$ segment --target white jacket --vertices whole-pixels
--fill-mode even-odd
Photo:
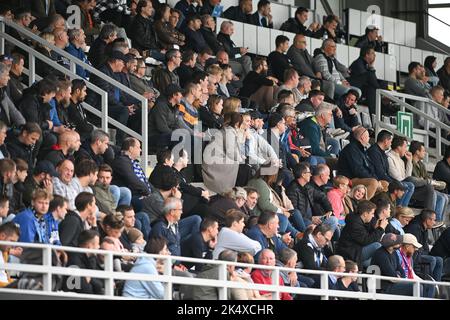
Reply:
[[[413,165],[412,164],[412,160],[408,160],[405,168],[405,163],[400,157],[397,153],[391,150],[388,154],[389,174],[390,176],[396,180],[401,181],[405,180],[406,178],[411,176],[412,174]]]

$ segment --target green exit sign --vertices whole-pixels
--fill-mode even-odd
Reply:
[[[400,110],[397,114],[397,130],[403,134],[404,135],[411,139],[413,138],[413,115],[412,113],[404,112],[400,112]]]

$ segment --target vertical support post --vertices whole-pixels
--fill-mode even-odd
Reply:
[[[420,284],[419,280],[416,280],[414,283],[413,292],[413,296],[417,298],[420,298]]]
[[[321,296],[321,300],[329,300],[329,296],[327,292],[329,288],[328,287],[328,274],[326,273],[324,273],[320,275],[321,277],[321,290],[325,293]]]
[[[101,122],[102,130],[106,132],[108,132],[108,97],[107,92],[103,92],[101,95],[101,107],[102,117]]]
[[[379,124],[381,121],[381,90],[379,89],[377,89],[376,94],[376,101],[375,120],[375,131],[376,135],[378,134],[380,130],[380,126]]]
[[[146,98],[142,99],[142,135],[142,147],[141,145],[142,151],[142,160],[141,164],[146,175],[147,174],[148,164],[149,153],[148,150],[148,102]]]
[[[279,277],[280,279],[279,269],[277,268],[274,270],[272,270],[271,277],[272,281],[272,285],[277,286],[279,286]],[[279,300],[280,298],[280,291],[278,290],[272,293],[272,300]]]
[[[227,277],[227,266],[225,262],[223,262],[219,267],[219,280],[225,282],[228,280]],[[219,300],[227,300],[228,296],[228,289],[226,285],[223,286],[218,288],[219,294]]]
[[[171,278],[172,280],[172,259],[169,255],[165,260],[164,269],[164,275],[168,276],[169,278],[169,282],[165,282],[165,286],[164,299],[167,300],[172,300],[173,298],[173,284]]]
[[[43,275],[43,290],[46,292],[51,292],[52,290],[52,270],[51,272],[52,266],[52,251],[51,247],[47,247],[43,248],[43,266],[45,266],[48,271],[48,272]]]
[[[371,293],[373,296],[372,300],[376,300],[376,283],[376,278],[374,277],[369,277],[367,280],[368,293]]]
[[[30,51],[29,56],[29,87],[30,87],[35,83],[36,79],[36,74],[35,61],[35,57]]]
[[[105,296],[114,296],[114,280],[113,275],[110,275],[114,272],[113,259],[113,253],[109,251],[105,253],[105,272],[109,273],[110,277],[106,279],[105,280]]]
[[[5,54],[5,40],[1,35],[0,40],[0,52],[1,54]],[[0,18],[0,34],[5,34],[5,25],[4,18]]]

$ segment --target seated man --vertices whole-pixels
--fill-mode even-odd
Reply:
[[[224,18],[235,21],[245,23],[250,23],[251,18],[251,14],[253,10],[252,0],[239,0],[239,5],[237,6],[232,6],[228,8],[228,9],[224,11],[223,16]]]
[[[288,48],[287,55],[290,60],[293,66],[298,72],[300,74],[306,76],[310,78],[316,78],[316,75],[313,70],[313,58],[310,54],[307,49],[307,43],[305,35],[301,34],[302,33],[297,33],[293,40],[293,43],[289,49]]]
[[[366,148],[369,143],[369,135],[368,130],[362,127],[358,127],[353,133],[354,138],[341,152],[338,162],[338,174],[345,176],[352,180],[352,184],[355,185],[361,184],[367,187],[368,191],[367,197],[370,199],[379,191],[386,191],[388,186],[388,181],[378,181],[373,169],[373,165],[367,154]]]
[[[198,53],[202,50],[208,47],[207,43],[200,29],[202,24],[200,16],[194,15],[187,17],[186,22],[187,26],[184,32],[186,36],[186,48],[191,49],[195,52]]]
[[[14,126],[18,128],[26,122],[24,117],[20,111],[16,107],[12,100],[8,89],[11,85],[8,80],[9,80],[9,74],[8,76],[9,69],[7,65],[3,63],[0,63],[0,89],[2,93],[0,96],[0,103],[2,110],[3,115],[1,119],[8,127]]]
[[[446,149],[442,160],[437,163],[434,170],[433,175],[433,179],[446,182],[446,187],[445,191],[447,194],[450,189],[450,148],[449,145]]]
[[[408,150],[406,137],[394,136],[392,143],[391,150],[388,154],[389,171],[389,175],[393,178],[405,184],[414,185],[414,192],[411,199],[416,203],[430,210],[434,210],[436,207],[436,194],[432,185],[422,179],[412,178],[412,154]],[[406,158],[406,165],[403,159]]]
[[[309,10],[304,7],[298,7],[295,12],[294,17],[290,18],[281,25],[280,30],[298,34],[303,35],[307,37],[314,37],[314,33],[318,30],[320,24],[316,23],[312,23],[308,28],[305,24],[309,18]]]
[[[391,216],[395,216],[396,214],[396,210],[397,204],[404,196],[406,190],[405,186],[401,183],[397,181],[393,180],[389,185],[388,190],[387,192],[381,192],[374,196],[371,200],[374,204],[377,204],[380,199],[384,199],[386,201],[390,204]]]
[[[350,76],[348,80],[351,85],[357,87],[361,89],[362,93],[363,94],[358,97],[365,98],[367,104],[369,108],[370,114],[375,114],[376,100],[376,90],[380,88],[380,85],[376,76],[376,71],[374,67],[375,61],[375,50],[371,47],[363,47],[360,52],[360,57],[351,64],[349,68],[350,72]]]
[[[336,255],[334,255],[329,257],[326,270],[330,272],[338,272],[342,273],[345,272],[345,261],[342,256]],[[331,274],[328,277],[328,289],[331,290],[337,290],[338,280],[342,277]]]
[[[259,269],[255,269],[251,275],[252,279],[255,284],[273,284],[272,275],[273,270]],[[270,249],[264,249],[259,256],[258,260],[258,264],[268,266],[276,266],[276,261],[274,252]],[[292,296],[289,294],[284,292],[280,292],[280,300],[292,300]],[[279,278],[279,286],[284,286],[284,282],[281,276]],[[260,294],[263,295],[270,293],[265,291],[260,291]]]
[[[315,112],[325,99],[325,93],[321,91],[316,90],[312,90],[309,94],[308,98],[303,100],[295,107],[296,111],[303,113],[315,113]]]
[[[238,210],[232,209],[225,212],[225,226],[220,231],[217,238],[217,243],[213,252],[213,258],[217,259],[221,252],[228,249],[238,252],[247,252],[254,256],[260,251],[262,247],[260,243],[249,235],[242,234],[245,226],[245,214]]]
[[[68,31],[69,43],[65,50],[73,56],[79,59],[86,64],[91,65],[85,53],[86,45],[86,36],[84,30],[79,28],[73,28]],[[76,68],[76,74],[85,79],[89,78],[89,72],[82,68],[81,66],[77,65]]]
[[[350,133],[358,126],[362,124],[359,121],[357,108],[356,107],[359,97],[357,91],[353,90],[349,90],[346,95],[341,98],[338,102],[338,106],[341,113],[337,112],[333,112],[335,128],[340,128],[345,131]]]
[[[33,171],[33,173],[28,175],[24,183],[24,190],[22,199],[25,206],[31,206],[31,199],[34,191],[38,189],[45,189],[49,194],[53,194],[53,188],[52,177],[57,177],[58,175],[52,163],[46,160],[44,160],[37,163]]]
[[[50,161],[55,167],[59,163],[64,160],[70,160],[74,163],[74,153],[78,151],[81,144],[80,139],[80,135],[75,131],[69,130],[71,131],[66,131],[62,133],[58,136],[58,144],[52,147],[53,150],[46,154],[44,160]]]
[[[292,67],[292,65],[289,59],[285,54],[289,48],[289,38],[283,35],[278,35],[275,40],[276,49],[269,54],[267,60],[269,67],[270,73],[281,82],[285,81],[284,76],[285,70],[286,70]],[[298,79],[298,73],[297,76]]]
[[[315,270],[324,270],[326,267],[330,253],[327,249],[327,244],[332,240],[333,232],[329,225],[323,224],[314,228],[313,232],[306,237],[301,241],[296,244],[295,249],[298,255],[299,260],[303,265],[302,269]]]
[[[20,229],[18,225],[12,222],[8,222],[0,225],[0,241],[17,242],[20,236]],[[0,289],[7,286],[14,281],[6,270],[0,270]],[[3,264],[8,261],[11,246],[5,245],[0,245],[0,262],[3,266]]]
[[[270,28],[273,28],[273,19],[271,14],[271,10],[270,1],[266,0],[259,0],[257,6],[257,11],[253,14],[251,15],[249,19],[249,23],[258,26]]]
[[[150,237],[162,237],[166,239],[168,248],[173,256],[181,256],[181,242],[186,241],[194,234],[199,232],[200,228],[201,218],[195,215],[181,219],[182,210],[182,199],[171,197],[164,201],[164,205],[162,209],[163,216],[156,221],[151,230]]]
[[[187,240],[181,243],[181,248],[182,256],[203,259],[212,259],[212,250],[214,250],[218,240],[219,226],[217,220],[209,218],[205,218],[202,222],[200,226],[200,231],[194,234]],[[204,264],[198,263],[197,264],[193,263],[185,262],[186,268],[194,268],[195,272],[201,272],[203,268]]]
[[[348,68],[339,62],[336,58],[336,42],[332,39],[329,38],[323,42],[321,52],[317,55],[315,57],[313,61],[313,68],[319,78],[323,80],[323,90],[330,99],[337,99],[348,92],[352,88],[358,92],[359,96],[361,96],[361,89],[354,87],[352,87],[346,79],[348,76]]]
[[[336,252],[345,258],[357,262],[359,266],[368,267],[371,263],[370,261],[375,251],[381,247],[380,241],[385,232],[385,229],[388,224],[388,220],[379,220],[374,228],[370,223],[374,216],[376,205],[369,201],[364,200],[359,203],[355,214],[354,212],[346,216],[346,224],[342,230]]]
[[[355,46],[359,48],[370,47],[374,48],[375,52],[383,53],[384,49],[384,44],[382,38],[382,36],[378,34],[379,29],[377,26],[373,25],[368,25],[365,30],[365,35],[361,36],[360,38],[355,45]]]
[[[412,172],[412,176],[430,183],[435,187],[436,203],[435,209],[436,213],[436,220],[440,222],[444,221],[444,214],[447,213],[448,200],[448,195],[438,191],[443,189],[443,184],[438,181],[432,180],[429,176],[427,170],[423,161],[426,155],[426,150],[424,144],[418,141],[411,141],[409,149],[412,155],[412,161],[413,167]]]
[[[79,134],[82,142],[86,141],[90,136],[93,130],[94,130],[94,126],[88,121],[86,113],[82,104],[86,98],[87,92],[87,88],[86,84],[83,80],[79,79],[74,79],[72,82],[72,89],[71,94],[70,103],[67,109],[68,117],[68,121],[71,125],[72,128],[76,130]]]
[[[29,167],[29,172],[33,172],[32,171],[36,162],[36,154],[34,148],[38,141],[42,135],[42,131],[40,127],[37,123],[31,122],[27,122],[21,129],[19,134],[17,136],[14,132],[10,132],[6,139],[6,147],[11,159],[19,158],[27,162]]]
[[[260,248],[254,256],[257,258],[260,254],[262,249],[271,249],[278,255],[280,251],[288,246],[293,242],[293,238],[290,236],[290,232],[286,233],[280,237],[278,237],[279,221],[278,215],[274,212],[266,211],[262,212],[258,219],[258,223],[251,228],[247,232],[247,236],[255,241],[259,242]]]
[[[436,222],[436,214],[433,210],[423,209],[421,213],[417,216],[404,228],[406,233],[410,233],[414,235],[422,246],[423,247],[419,250],[419,254],[415,256],[415,261],[416,271],[424,272],[429,272],[435,281],[440,281],[442,277],[443,265],[443,258],[439,256],[430,256],[430,248],[428,242],[428,230],[432,229]]]
[[[225,21],[221,23],[220,32],[217,37],[217,40],[221,42],[225,51],[226,51],[230,58],[230,64],[232,67],[234,74],[239,75],[243,78],[252,70],[251,62],[251,58],[247,55],[248,49],[243,47],[237,47],[231,39],[231,35],[233,35],[234,31],[234,24],[230,21]],[[232,63],[233,61],[238,63]]]
[[[106,60],[107,56],[106,57],[105,51],[106,47],[114,41],[117,37],[118,28],[113,24],[104,24],[102,27],[98,36],[92,44],[88,54],[89,61],[91,62],[94,67],[98,68],[102,66]]]

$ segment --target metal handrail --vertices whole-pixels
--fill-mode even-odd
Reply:
[[[51,292],[52,274],[79,277],[92,277],[106,280],[106,287],[105,294],[113,297],[113,280],[157,281],[165,283],[165,299],[172,299],[172,284],[178,284],[204,286],[212,286],[218,288],[221,299],[227,299],[227,290],[233,288],[258,290],[275,292],[274,299],[278,299],[279,292],[319,296],[327,300],[330,296],[335,297],[366,299],[416,299],[420,297],[420,284],[446,286],[450,287],[450,283],[395,278],[369,274],[351,274],[355,277],[366,278],[369,282],[370,288],[369,292],[352,292],[328,290],[328,275],[343,276],[349,276],[348,272],[344,273],[266,266],[232,262],[160,255],[109,251],[78,248],[74,247],[55,246],[43,244],[10,242],[0,241],[0,245],[40,249],[44,250],[43,265],[35,265],[6,263],[1,265],[2,269],[41,274],[44,274],[44,291]],[[112,266],[113,256],[122,256],[143,257],[157,259],[164,259],[169,263],[166,263],[164,275],[151,275],[132,273],[114,272]],[[105,261],[105,271],[52,266],[51,259],[52,250],[69,252],[97,254],[106,256]],[[170,275],[173,261],[200,263],[220,266],[219,280],[195,278],[186,278]],[[230,265],[245,268],[250,267],[254,269],[269,270],[273,271],[272,276],[272,282],[277,285],[254,284],[244,284],[227,280],[226,267]],[[321,289],[298,288],[281,286],[278,285],[279,276],[281,271],[319,275],[321,279]],[[414,283],[414,296],[396,296],[376,293],[375,281],[384,280],[408,283]],[[73,297],[73,293],[69,294]]]
[[[450,145],[450,141],[442,137],[441,132],[441,128],[449,132],[450,132],[450,126],[445,124],[423,112],[417,108],[405,102],[406,99],[418,102],[423,102],[435,107],[449,115],[450,111],[432,100],[427,98],[391,91],[377,89],[376,98],[376,107],[375,122],[374,124],[376,133],[379,133],[381,127],[386,127],[381,118],[381,97],[384,96],[397,103],[401,106],[401,110],[403,111],[407,110],[425,119],[425,130],[427,134],[425,138],[425,146],[428,151],[429,149],[429,137],[432,137],[436,139],[436,156],[440,156],[442,153],[442,148],[441,144]],[[433,123],[436,129],[435,133],[430,131],[429,123]],[[403,134],[397,131],[398,135],[403,135]]]
[[[75,73],[76,65],[103,79],[107,78],[109,83],[126,93],[140,101],[142,105],[142,134],[136,133],[124,125],[108,116],[107,110],[108,106],[107,101],[107,93],[96,86],[86,81],[90,87],[94,91],[102,96],[102,113],[94,112],[95,108],[85,108],[96,115],[101,117],[102,121],[102,129],[107,129],[109,123],[138,139],[142,141],[142,166],[146,172],[148,165],[148,102],[146,98],[101,72],[92,66],[85,63],[76,57],[71,55],[67,52],[51,44],[44,39],[36,35],[29,30],[11,21],[6,20],[0,16],[0,51],[4,53],[4,43],[5,39],[20,47],[29,53],[34,53],[30,56],[33,66],[30,70],[31,75],[30,80],[34,79],[35,74],[34,63],[34,57],[36,56],[41,60],[67,75],[69,75],[71,79],[76,78],[83,79]],[[68,70],[44,56],[32,48],[13,38],[5,32],[5,25],[12,28],[43,46],[47,47],[70,61],[70,70]],[[82,106],[88,106],[84,102]],[[104,95],[106,93],[106,100]],[[70,71],[70,73],[65,72]]]

